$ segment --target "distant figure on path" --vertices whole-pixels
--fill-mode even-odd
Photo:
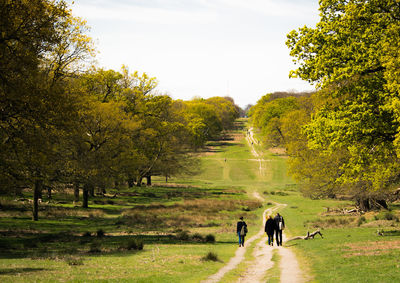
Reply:
[[[274,218],[274,219],[276,226],[276,241],[278,246],[282,246],[282,231],[285,227],[285,225],[283,217],[278,213],[277,214]]]
[[[245,237],[248,231],[247,229],[247,225],[243,219],[243,217],[240,217],[240,219],[237,223],[237,233],[239,240],[239,247],[244,246]]]
[[[273,246],[273,242],[274,234],[277,229],[276,223],[275,222],[271,215],[269,215],[267,220],[265,224],[265,231],[268,236],[268,244],[271,246]]]

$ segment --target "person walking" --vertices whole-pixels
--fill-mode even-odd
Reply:
[[[244,245],[245,237],[248,231],[247,229],[247,225],[245,221],[244,222],[243,217],[240,217],[240,219],[237,223],[237,233],[239,240],[239,247],[243,247]]]
[[[285,225],[283,217],[278,213],[277,214],[274,218],[274,219],[276,226],[275,234],[276,238],[276,242],[278,246],[282,246],[282,231],[285,227]]]
[[[265,231],[268,237],[268,244],[271,246],[273,246],[273,241],[274,235],[276,228],[276,224],[274,220],[271,215],[269,215],[267,220],[265,224]]]

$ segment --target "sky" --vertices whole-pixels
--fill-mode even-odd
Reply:
[[[298,79],[289,79],[289,71],[295,68],[285,42],[288,33],[305,25],[313,27],[319,19],[318,0],[75,0],[71,6],[74,15],[85,19],[91,28],[89,34],[94,40],[98,51],[97,60],[99,66],[108,69],[120,70],[123,63],[132,71],[146,72],[150,77],[156,77],[159,83],[158,91],[169,95],[175,99],[189,100],[195,97],[231,96],[239,106],[244,107],[248,104],[254,104],[265,94],[276,91],[301,91],[315,89],[312,85]]]

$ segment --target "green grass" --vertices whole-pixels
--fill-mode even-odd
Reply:
[[[276,283],[280,282],[280,267],[279,269],[280,261],[280,256],[277,249],[275,249],[273,250],[272,261],[274,262],[274,266],[270,269],[267,272],[265,278],[264,276],[265,282],[272,283]]]
[[[253,157],[242,132],[236,131],[236,139],[209,143],[213,151],[202,155],[201,170],[196,176],[182,176],[170,178],[167,183],[163,177],[153,178],[154,187],[122,188],[115,198],[110,197],[116,192],[108,188],[108,197],[96,197],[89,200],[90,209],[83,209],[73,202],[73,194],[69,190],[54,192],[52,202],[40,205],[39,222],[31,221],[31,204],[26,201],[15,201],[13,197],[1,197],[0,226],[0,282],[48,282],[61,281],[84,282],[198,282],[205,279],[227,263],[237,248],[235,225],[239,216],[244,216],[249,227],[248,238],[259,232],[262,212],[272,201],[288,204],[280,213],[285,217],[287,236],[305,235],[321,227],[324,238],[317,237],[309,241],[299,240],[286,243],[297,253],[302,269],[306,271],[310,281],[323,282],[395,282],[400,280],[400,267],[396,260],[400,255],[399,204],[391,204],[391,215],[386,212],[365,214],[363,221],[359,221],[360,216],[326,215],[327,208],[351,206],[351,202],[332,200],[313,200],[302,197],[295,182],[286,175],[286,158],[269,152],[261,152],[261,146],[255,145],[266,161],[261,165],[266,169],[261,174],[259,170],[259,162]],[[223,282],[236,282],[251,261],[255,241],[246,252],[246,262],[225,276]],[[278,282],[280,272],[277,264],[266,273],[266,282]],[[144,250],[126,249],[128,243],[135,240],[144,241]],[[253,192],[259,192],[266,200],[263,206],[253,199]],[[221,261],[209,261],[201,260],[210,252],[215,253]],[[216,243],[200,241],[209,233],[216,237]],[[100,228],[105,234],[104,238],[94,236]],[[377,236],[376,229],[384,229],[384,236]],[[273,261],[279,263],[279,256],[274,252]],[[187,231],[188,237],[178,237],[182,231]],[[25,191],[25,198],[32,198],[31,192]]]

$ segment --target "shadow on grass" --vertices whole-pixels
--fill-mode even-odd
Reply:
[[[390,236],[400,236],[400,230],[390,230],[388,231],[383,231],[383,235],[381,236],[387,236],[385,237]]]
[[[7,269],[0,269],[0,275],[13,275],[21,273],[34,272],[45,271],[48,269],[40,268],[9,268]]]
[[[133,240],[141,240],[145,246],[154,244],[161,245],[208,245],[236,244],[236,241],[219,241],[213,243],[198,240],[191,237],[187,239],[180,239],[173,234],[157,235],[115,235],[101,237],[93,236],[79,236],[66,233],[32,233],[19,231],[17,232],[9,231],[1,233],[0,248],[0,258],[6,259],[19,258],[52,258],[60,256],[73,255],[85,256],[108,255],[129,255],[133,252],[141,252],[134,250],[129,250],[125,247]]]

